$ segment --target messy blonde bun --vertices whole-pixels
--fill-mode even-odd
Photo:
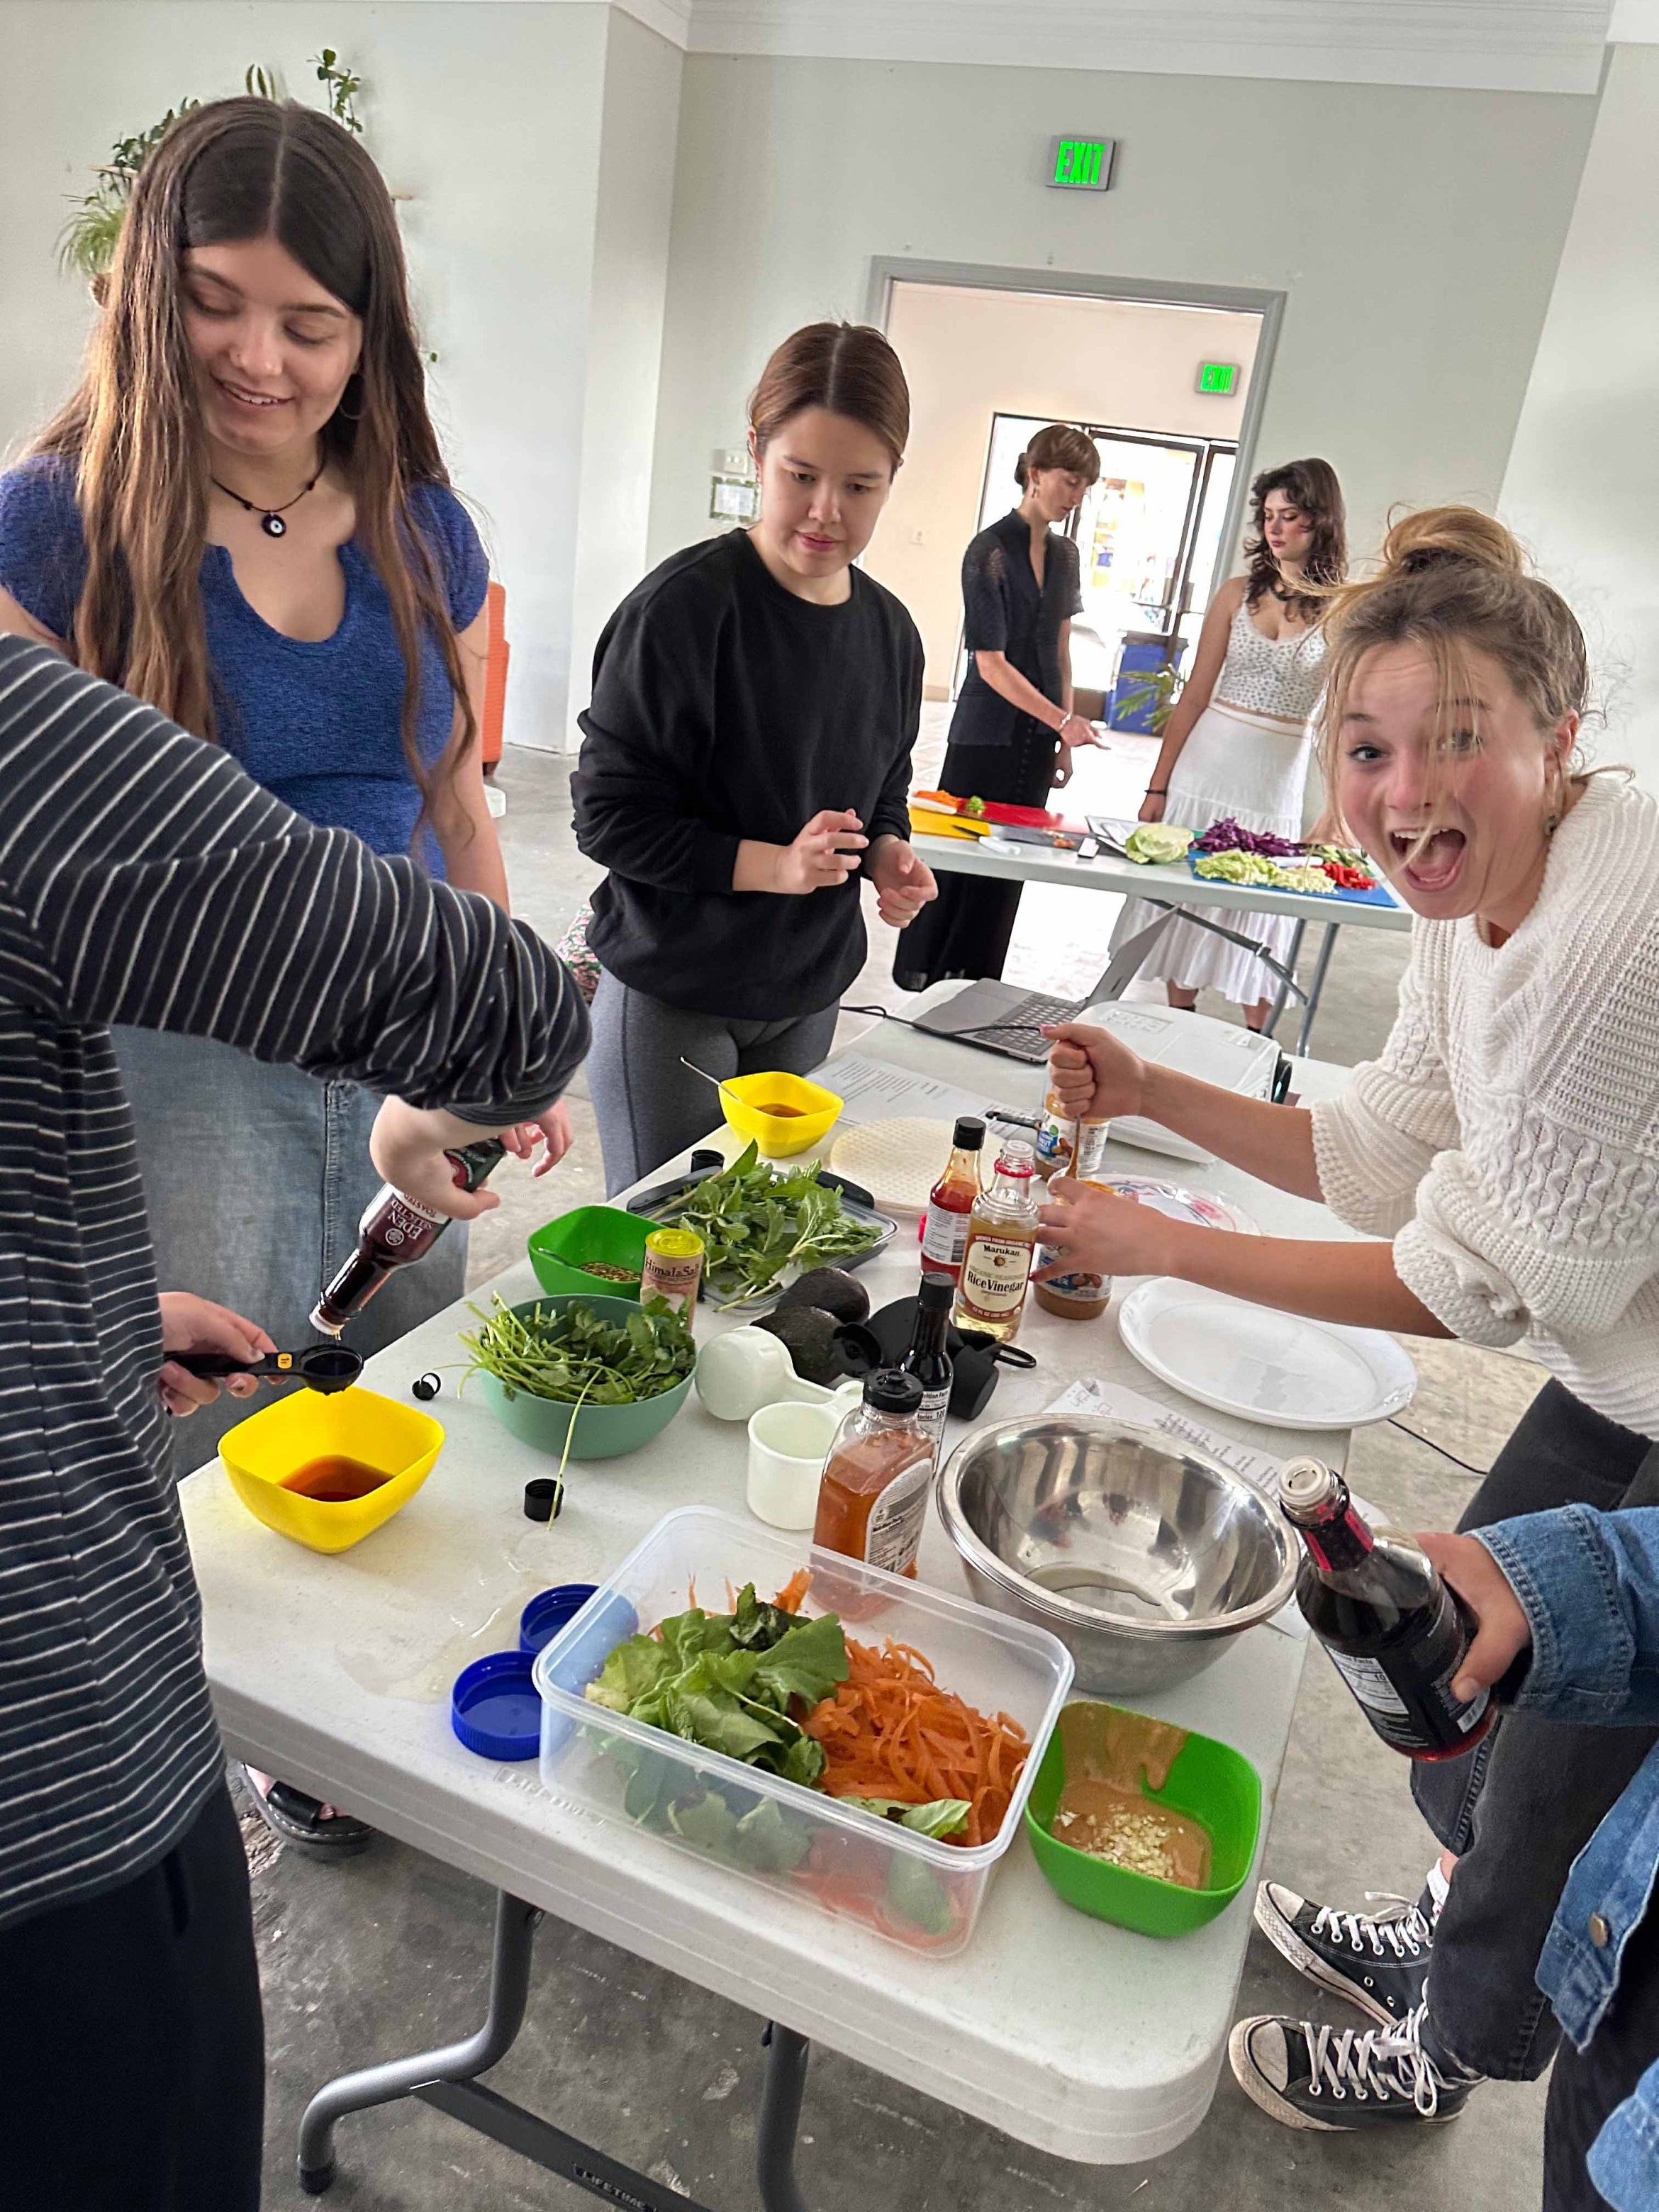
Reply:
[[[1355,674],[1363,658],[1375,647],[1402,642],[1419,645],[1434,663],[1442,698],[1449,700],[1467,688],[1467,654],[1475,650],[1498,661],[1541,731],[1553,731],[1570,714],[1583,714],[1589,701],[1589,659],[1582,629],[1561,595],[1532,572],[1521,546],[1502,523],[1472,507],[1446,506],[1406,514],[1393,523],[1383,543],[1377,574],[1332,594],[1325,623],[1329,647],[1320,752],[1328,782],[1334,787],[1340,728]]]

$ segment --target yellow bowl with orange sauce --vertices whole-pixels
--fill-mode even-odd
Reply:
[[[805,1078],[783,1072],[734,1077],[720,1083],[720,1095],[725,1121],[737,1134],[754,1140],[765,1158],[784,1158],[803,1152],[822,1140],[840,1116],[844,1103],[839,1096]]]

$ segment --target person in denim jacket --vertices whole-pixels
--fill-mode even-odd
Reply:
[[[1547,2113],[1544,2212],[1650,2212],[1659,2203],[1659,1746],[1655,1747],[1573,1863],[1536,1972],[1566,2038],[1552,2075]],[[1494,1523],[1473,1535],[1425,1537],[1425,1549],[1476,1613],[1480,1627],[1453,1693],[1462,1698],[1491,1683],[1516,1707],[1547,1720],[1608,1727],[1659,1723],[1659,1507],[1609,1513],[1573,1505]]]

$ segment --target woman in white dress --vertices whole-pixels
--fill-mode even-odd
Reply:
[[[1346,574],[1346,515],[1340,484],[1329,464],[1316,459],[1295,461],[1257,476],[1251,488],[1252,536],[1245,545],[1249,572],[1224,584],[1206,614],[1192,671],[1169,720],[1156,769],[1139,814],[1142,822],[1166,820],[1199,833],[1229,816],[1247,828],[1295,840],[1302,835],[1304,794],[1311,750],[1310,718],[1322,688],[1325,642],[1320,625],[1327,591]],[[1255,956],[1183,918],[1164,931],[1139,973],[1164,981],[1170,1006],[1191,1010],[1200,988],[1211,987],[1244,1008],[1249,1026],[1261,1030],[1271,1013],[1275,980]],[[1255,916],[1250,933],[1281,963],[1288,955],[1295,924],[1287,917]],[[1156,919],[1157,908],[1131,898],[1114,933],[1114,947]]]

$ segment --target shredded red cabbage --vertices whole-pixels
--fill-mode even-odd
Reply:
[[[1244,827],[1232,817],[1224,817],[1212,824],[1197,840],[1194,850],[1207,854],[1237,850],[1272,858],[1283,858],[1299,854],[1304,848],[1297,842],[1269,832],[1257,832]]]

